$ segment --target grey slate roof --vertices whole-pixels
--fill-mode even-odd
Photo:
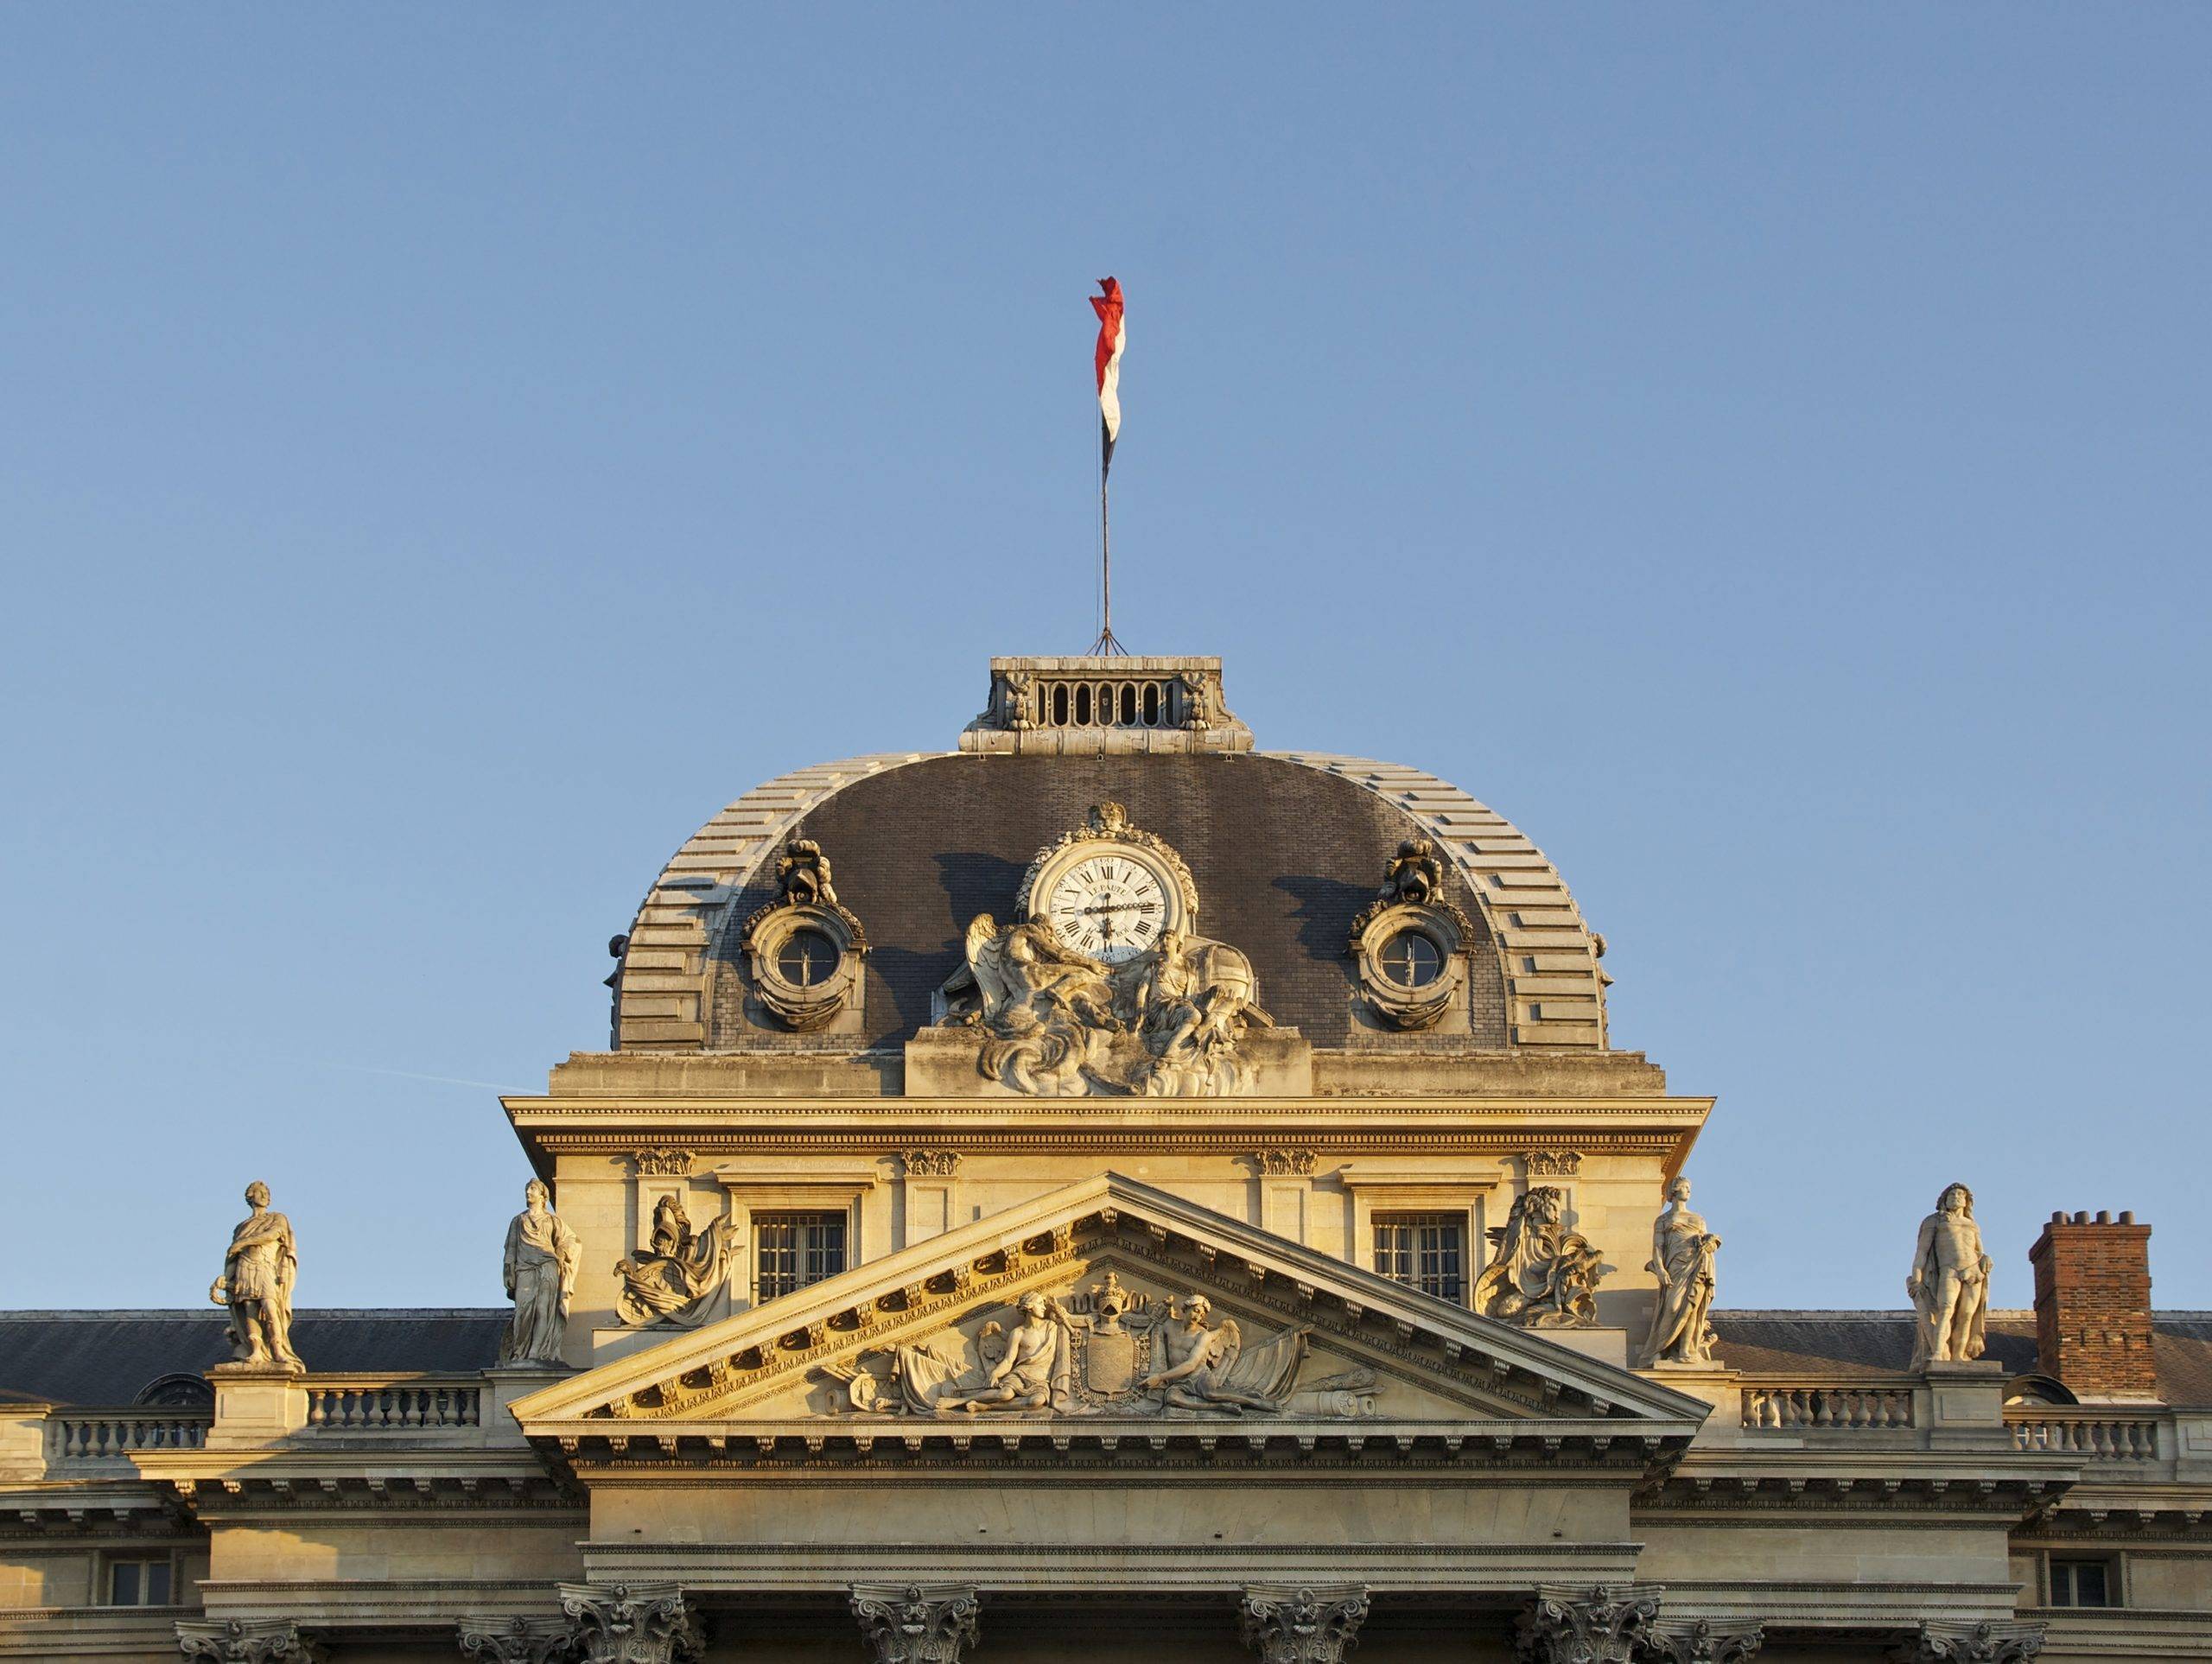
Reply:
[[[1712,1318],[1719,1340],[1715,1354],[1726,1365],[1748,1373],[1841,1377],[1901,1375],[1909,1366],[1912,1350],[1912,1313],[1902,1311],[1715,1311]],[[2162,1401],[2173,1406],[2212,1406],[2212,1312],[2176,1312],[2153,1314],[2153,1346]],[[1993,1310],[1987,1323],[1987,1356],[2002,1362],[2013,1375],[2037,1369],[2036,1327],[2032,1312]]]
[[[833,864],[838,899],[859,918],[867,934],[867,1045],[898,1045],[929,1020],[930,994],[963,962],[962,937],[980,911],[1010,920],[1024,870],[1039,848],[1082,822],[1090,805],[1112,798],[1126,806],[1131,823],[1170,842],[1190,866],[1200,895],[1198,933],[1230,943],[1252,960],[1263,1009],[1319,1046],[1342,1045],[1351,1031],[1353,980],[1345,945],[1353,918],[1375,896],[1398,843],[1427,829],[1404,810],[1350,779],[1267,754],[1126,757],[988,757],[957,753],[925,759],[854,781],[808,811],[792,834],[818,841]],[[1475,986],[1477,1044],[1504,1044],[1503,991],[1491,966]],[[731,932],[715,951],[735,957],[735,926],[775,896],[770,862],[730,911]],[[1447,866],[1447,892],[1483,928],[1463,874]],[[741,1043],[727,1011],[716,1013],[715,1045]]]
[[[196,1374],[230,1357],[224,1311],[0,1311],[0,1390],[60,1404],[108,1407],[131,1405],[146,1388],[168,1375]],[[294,1346],[312,1372],[467,1372],[494,1363],[508,1312],[504,1309],[305,1309],[295,1314]]]

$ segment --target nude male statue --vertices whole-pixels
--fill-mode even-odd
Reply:
[[[1952,1184],[1942,1191],[1936,1208],[1920,1225],[1914,1263],[1904,1286],[1916,1310],[1916,1343],[1910,1368],[1916,1372],[1930,1362],[1972,1361],[1982,1356],[1990,1266],[1974,1215],[1972,1193],[1963,1184]]]
[[[1167,1360],[1167,1367],[1142,1381],[1144,1389],[1162,1391],[1165,1407],[1238,1413],[1247,1409],[1273,1412],[1280,1407],[1276,1401],[1228,1386],[1228,1377],[1242,1350],[1242,1334],[1234,1321],[1225,1320],[1218,1328],[1206,1325],[1211,1305],[1204,1296],[1193,1296],[1184,1302],[1179,1318],[1157,1330],[1158,1342]]]

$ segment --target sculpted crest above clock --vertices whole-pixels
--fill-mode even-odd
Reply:
[[[946,1019],[987,1031],[977,1064],[982,1074],[1016,1091],[1038,1095],[1226,1096],[1251,1089],[1252,1070],[1238,1048],[1249,1027],[1274,1026],[1259,1004],[1250,961],[1236,948],[1193,935],[1198,894],[1186,864],[1161,838],[1130,826],[1120,803],[1094,805],[1084,828],[1065,833],[1032,861],[1016,899],[1017,922],[1004,927],[986,913],[968,926],[964,964],[938,996]]]

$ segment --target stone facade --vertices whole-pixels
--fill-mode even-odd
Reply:
[[[746,793],[680,848],[615,946],[611,1040],[502,1102],[538,1185],[486,1197],[486,1264],[501,1254],[512,1311],[327,1314],[289,1302],[319,1262],[314,1218],[253,1201],[207,1312],[0,1315],[0,1658],[683,1661],[1060,1659],[1411,1664],[1445,1651],[1477,1661],[2120,1660],[2212,1656],[2212,1321],[2150,1310],[2144,1227],[2056,1218],[2037,1247],[2037,1318],[1986,1308],[1988,1261],[1967,1187],[1952,1185],[1873,1286],[1910,1276],[1914,1309],[1848,1314],[1728,1311],[1728,1196],[1690,1193],[1683,1171],[1713,1105],[1609,1036],[1602,942],[1534,842],[1460,791],[1411,768],[1257,746],[1229,708],[1217,659],[1000,659],[957,751],[824,765]]]

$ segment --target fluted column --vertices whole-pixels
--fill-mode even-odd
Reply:
[[[219,1621],[180,1621],[175,1625],[180,1650],[184,1659],[219,1664],[321,1664],[326,1654],[315,1642],[302,1635],[296,1623],[289,1620],[243,1620],[234,1618]]]
[[[463,1619],[459,1625],[459,1648],[464,1655],[485,1664],[565,1664],[576,1654],[577,1637],[574,1626],[565,1618],[515,1616],[504,1618]]]
[[[1259,1656],[1262,1664],[1339,1664],[1357,1642],[1357,1633],[1369,1611],[1369,1591],[1360,1585],[1253,1586],[1243,1591],[1240,1610],[1242,1638]]]
[[[1630,1664],[1631,1651],[1643,1641],[1656,1617],[1662,1590],[1658,1585],[1630,1585],[1609,1587],[1580,1588],[1540,1585],[1535,1606],[1521,1615],[1516,1625],[1516,1654],[1522,1664]]]
[[[878,1664],[958,1664],[963,1648],[976,1644],[979,1637],[978,1599],[974,1586],[954,1585],[855,1585],[850,1591],[851,1607]]]
[[[569,1617],[575,1664],[696,1664],[703,1656],[703,1639],[697,1615],[687,1607],[680,1586],[672,1583],[601,1585],[563,1584],[558,1586],[563,1610]]]
[[[1764,1644],[1764,1627],[1758,1620],[1659,1617],[1647,1624],[1636,1649],[1654,1664],[1748,1664]]]
[[[1900,1664],[2027,1664],[2039,1654],[2044,1643],[2044,1625],[2009,1621],[1958,1622],[1927,1620],[1894,1654]]]

